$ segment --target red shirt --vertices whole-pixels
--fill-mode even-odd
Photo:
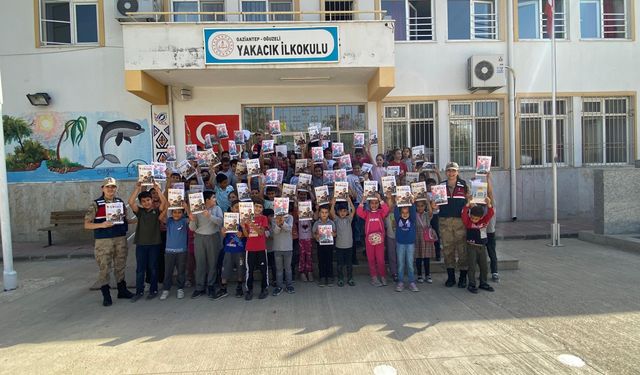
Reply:
[[[262,236],[258,234],[249,229],[249,236],[248,236],[245,249],[248,251],[266,251],[266,236],[263,232]],[[269,225],[267,217],[263,215],[256,215],[253,222],[265,230],[269,230]]]

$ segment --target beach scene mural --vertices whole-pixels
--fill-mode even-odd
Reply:
[[[38,112],[28,114],[3,116],[7,171],[9,183],[97,180],[110,176],[119,179],[133,179],[137,177],[137,165],[152,163],[152,147],[149,120],[142,118],[131,118],[117,112],[94,112],[90,113],[72,112]]]

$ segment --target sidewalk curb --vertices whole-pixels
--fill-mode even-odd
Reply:
[[[529,235],[518,235],[496,236],[496,240],[506,241],[513,240],[533,240],[550,239],[550,234],[531,234]],[[579,238],[579,232],[573,232],[571,233],[561,233],[561,238]]]
[[[85,253],[81,253],[77,254],[74,253],[70,254],[40,255],[22,255],[14,256],[13,259],[14,262],[29,261],[41,261],[54,260],[75,259],[79,259],[94,258],[94,254]],[[4,258],[0,257],[0,262],[2,262]]]

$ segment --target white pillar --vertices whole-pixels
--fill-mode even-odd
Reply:
[[[12,240],[11,235],[11,229],[7,179],[3,124],[2,117],[2,104],[3,104],[1,75],[0,78],[0,231],[2,239],[3,262],[4,266],[3,277],[4,290],[12,290],[17,288],[17,274],[13,268]]]
[[[438,139],[438,163],[439,169],[443,170],[448,162],[450,161],[450,145],[449,122],[449,104],[448,100],[438,100],[437,105],[437,111],[438,133],[437,131]]]

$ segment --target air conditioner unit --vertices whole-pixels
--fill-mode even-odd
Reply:
[[[469,90],[474,92],[480,90],[487,90],[490,92],[494,91],[506,85],[504,57],[502,55],[476,55],[469,57],[467,64],[468,81],[467,81]]]
[[[157,16],[147,15],[136,16],[132,17],[127,15],[128,12],[156,12],[161,11],[159,0],[116,0],[115,3],[116,8],[115,13],[117,19],[121,21],[154,21]]]
[[[192,98],[192,90],[190,87],[186,87],[182,86],[184,87],[173,87],[172,90],[173,96],[176,100],[181,101],[190,101]]]

